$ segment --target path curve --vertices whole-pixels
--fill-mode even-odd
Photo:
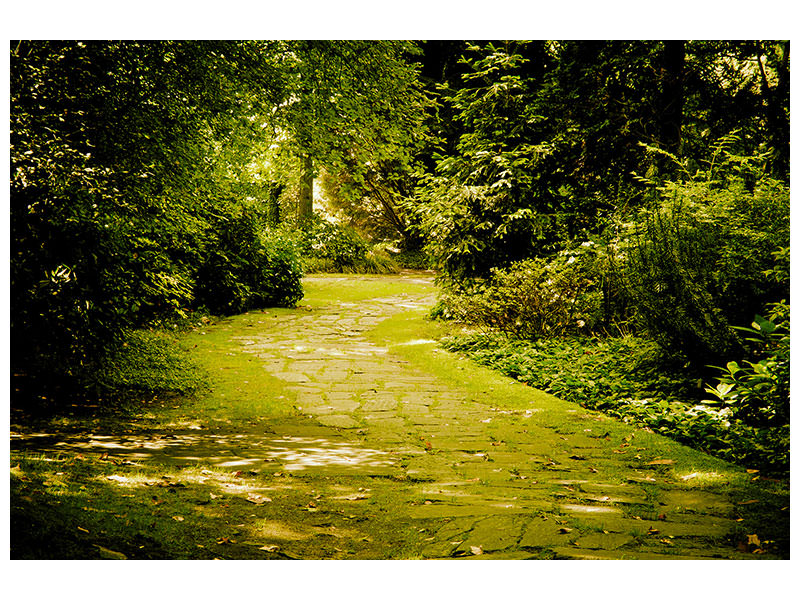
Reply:
[[[284,434],[286,454],[275,453],[284,471],[306,475],[392,477],[405,485],[406,502],[395,516],[407,528],[418,522],[428,537],[422,540],[420,555],[431,558],[466,557],[526,558],[547,549],[557,558],[719,558],[736,556],[733,548],[719,545],[734,526],[734,507],[724,496],[705,492],[677,491],[661,494],[655,507],[649,497],[654,473],[631,468],[626,482],[609,482],[604,476],[605,467],[622,468],[631,460],[589,434],[567,437],[527,422],[533,411],[498,410],[463,398],[465,394],[439,381],[434,374],[420,371],[364,338],[363,333],[393,314],[432,303],[434,295],[414,296],[405,294],[355,303],[339,303],[279,322],[278,326],[240,339],[244,350],[258,356],[271,374],[286,381],[296,395],[298,409],[316,425]],[[332,452],[329,435],[319,436],[318,425],[342,434],[341,453]],[[359,442],[357,452],[351,444],[354,438]]]
[[[252,504],[254,490],[272,496],[271,502],[257,502],[263,524],[252,534],[253,546],[274,540],[282,558],[410,558],[743,558],[730,541],[736,526],[734,506],[725,494],[670,488],[656,465],[644,468],[592,430],[596,414],[570,410],[569,418],[578,424],[569,434],[537,425],[531,418],[536,410],[501,410],[467,399],[465,392],[413,366],[363,335],[389,316],[433,303],[434,291],[431,277],[405,274],[393,279],[430,285],[430,293],[398,295],[295,311],[267,319],[249,335],[237,338],[242,351],[256,357],[270,374],[284,381],[296,403],[297,417],[237,425],[237,431],[187,429],[149,437],[93,434],[76,439],[49,439],[54,448],[113,453],[131,460],[188,463],[231,469],[258,476],[261,488],[239,486]],[[234,495],[239,484],[225,483]],[[343,282],[359,276],[341,276]]]

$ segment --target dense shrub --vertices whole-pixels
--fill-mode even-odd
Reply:
[[[416,249],[414,250],[403,250],[394,256],[395,260],[400,267],[405,269],[424,270],[431,268],[431,262],[430,257],[422,250]]]
[[[193,394],[201,390],[207,385],[205,375],[180,346],[175,336],[163,331],[137,330],[128,333],[117,342],[109,344],[102,352],[96,363],[82,373],[83,387],[90,392],[106,406],[115,406],[124,401],[146,397]]]
[[[275,306],[293,306],[302,296],[300,261],[293,240],[282,232],[267,230],[264,215],[254,207],[245,207],[234,213],[219,217],[214,228],[213,242],[209,243],[204,261],[198,271],[198,303],[215,313],[234,314],[256,307]]]
[[[331,222],[316,214],[310,223],[298,233],[298,245],[303,257],[304,271],[309,272],[370,273],[391,273],[399,271],[399,267],[393,257],[381,247],[374,246],[355,229],[346,225]]]
[[[588,330],[602,319],[602,295],[578,265],[575,257],[562,255],[553,260],[531,259],[517,262],[507,269],[492,269],[490,279],[469,289],[454,290],[444,295],[434,314],[455,319],[489,329],[496,329],[517,337],[533,339],[550,336],[559,336],[571,331]]]
[[[728,156],[726,168],[713,168],[688,181],[667,183],[658,189],[659,202],[655,209],[645,215],[635,236],[626,265],[626,273],[632,301],[642,325],[665,348],[681,351],[700,364],[741,356],[743,352],[741,337],[734,327],[748,325],[754,315],[768,302],[776,302],[788,296],[787,282],[777,282],[766,274],[772,266],[772,253],[789,244],[789,189],[783,183],[768,179],[757,179],[758,173],[741,168],[741,163]]]
[[[789,305],[782,302],[771,306],[767,319],[757,315],[750,328],[741,328],[747,336],[751,361],[731,361],[719,368],[723,373],[715,387],[708,386],[707,391],[714,395],[721,404],[730,408],[734,416],[746,423],[757,426],[768,427],[787,425],[789,421],[790,330]]]
[[[352,228],[345,225],[330,222],[323,218],[317,213],[314,217],[301,233],[300,246],[303,255],[311,258],[327,260],[338,267],[351,266],[362,260],[367,252],[370,244]]]

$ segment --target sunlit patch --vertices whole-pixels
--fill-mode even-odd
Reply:
[[[694,484],[714,484],[729,480],[728,478],[715,472],[693,472],[678,476],[683,481],[690,482]]]
[[[364,467],[384,467],[393,465],[396,459],[389,452],[356,446],[346,442],[332,442],[328,440],[297,437],[290,437],[282,440],[286,445],[274,447],[265,453],[267,458],[284,463],[284,471],[297,471],[314,467],[337,466]]]
[[[594,514],[611,513],[621,513],[620,509],[606,506],[591,506],[581,505],[566,504],[560,505],[560,509],[565,512],[572,513]]]
[[[285,524],[278,521],[261,521],[254,529],[255,533],[266,539],[277,539],[291,541],[305,540],[313,536],[312,534],[301,532],[291,528]]]
[[[422,345],[427,345],[437,343],[433,340],[423,339],[416,339],[398,344],[403,346]]]
[[[219,468],[243,470],[263,470],[267,464],[270,470],[297,471],[316,468],[335,467],[347,467],[351,469],[384,469],[396,466],[397,455],[387,451],[365,447],[350,442],[319,437],[284,436],[277,438],[256,434],[217,435],[209,433],[187,433],[176,435],[153,436],[147,435],[141,436],[131,435],[122,437],[93,434],[69,437],[56,443],[55,447],[63,451],[76,451],[97,454],[107,454],[116,459],[131,461],[155,460],[164,464],[174,463],[182,465],[207,465]]]

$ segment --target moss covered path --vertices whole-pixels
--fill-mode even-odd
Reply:
[[[772,556],[741,516],[755,496],[748,496],[750,475],[650,433],[644,432],[494,375],[438,350],[432,340],[418,336],[403,323],[421,323],[422,310],[435,300],[430,276],[406,274],[379,278],[352,276],[309,278],[305,284],[323,298],[338,294],[347,300],[316,300],[312,290],[306,307],[266,313],[244,326],[229,325],[230,341],[278,382],[283,401],[294,406],[286,415],[176,424],[144,434],[64,436],[47,439],[63,452],[110,453],[131,465],[170,464],[181,468],[188,487],[209,486],[211,500],[184,518],[227,516],[231,535],[195,545],[225,552],[227,558],[548,558],[589,559],[756,558]],[[458,372],[471,380],[459,383]]]

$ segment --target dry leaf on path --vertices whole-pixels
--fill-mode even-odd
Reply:
[[[673,464],[676,462],[672,459],[656,459],[645,464],[650,465],[668,465]]]
[[[472,546],[471,545],[470,550],[473,555],[479,555],[483,554],[483,552],[482,547],[478,546]]]
[[[246,498],[247,501],[258,505],[261,505],[272,501],[271,498],[266,497],[262,495],[254,493],[249,493]]]

